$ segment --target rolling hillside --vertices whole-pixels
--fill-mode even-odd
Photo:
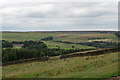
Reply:
[[[12,77],[17,78],[108,78],[113,76],[117,76],[118,74],[118,61],[119,63],[118,56],[118,52],[114,53],[111,53],[102,55],[94,56],[79,57],[69,58],[57,60],[53,60],[42,62],[38,61],[29,63],[18,64],[6,66],[3,67],[3,77],[8,78]]]

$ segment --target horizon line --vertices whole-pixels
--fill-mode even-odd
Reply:
[[[30,30],[32,31],[16,31],[18,30],[13,31],[9,31],[5,30],[7,31],[0,31],[1,32],[96,32],[94,31],[101,32],[112,32],[116,31],[115,32],[120,30],[83,30],[79,31],[73,30],[69,31],[67,30],[59,31],[55,30],[51,31],[47,30],[43,31],[36,31],[38,30],[34,31]]]

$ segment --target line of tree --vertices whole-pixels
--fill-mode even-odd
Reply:
[[[58,49],[51,49],[47,48],[46,44],[40,41],[14,41],[8,42],[10,41],[3,40],[2,43],[3,44],[2,49],[2,58],[3,62],[7,62],[12,61],[20,60],[32,58],[41,58],[53,56],[59,56],[57,55],[67,54],[75,52],[85,51],[88,50],[92,50],[90,49],[70,49],[68,50],[64,49],[60,49],[58,45]],[[23,44],[22,48],[13,48],[13,44]],[[75,47],[73,46],[72,46],[73,48]]]
[[[105,38],[88,38],[88,40],[92,40],[101,39],[107,39]]]
[[[98,48],[109,48],[118,47],[119,46],[117,42],[109,42],[99,41],[95,41],[93,42],[81,43],[76,43],[82,45],[92,46]]]
[[[64,54],[69,54],[70,53],[83,51],[92,50],[90,49],[72,49],[68,50],[62,49],[46,49],[48,48],[44,49],[33,49],[19,48],[21,49],[13,48],[5,48],[7,49],[2,49],[2,61],[5,62],[14,61],[26,59],[33,58],[42,58],[47,57],[56,56]]]
[[[110,42],[100,41],[86,42],[75,43],[71,42],[63,41],[52,41],[54,42],[58,42],[68,44],[78,44],[82,45],[91,46],[98,48],[109,48],[116,47],[120,46],[117,42]]]
[[[32,58],[41,58],[55,56],[66,54],[69,54],[70,53],[83,51],[92,50],[90,49],[75,49],[73,45],[72,48],[74,48],[74,49],[70,49],[68,50],[57,48],[59,49],[48,49],[45,43],[44,43],[40,41],[13,41],[11,42],[4,40],[2,42],[2,58],[3,62],[7,62],[12,61],[20,60]],[[118,45],[117,43],[108,42],[100,41],[93,41],[95,42],[81,43],[77,43],[76,44],[85,45],[97,47],[101,48],[105,48],[114,47]],[[23,47],[18,49],[17,48],[13,48],[13,44],[23,44]],[[59,42],[69,44],[75,44],[75,43],[69,42],[57,41],[55,42]]]
[[[47,41],[53,40],[53,37],[49,36],[50,37],[43,38],[40,40]]]
[[[12,48],[13,46],[13,44],[23,44],[22,48],[23,46],[23,48],[32,49],[36,49],[47,48],[46,44],[40,41],[11,41],[11,42],[4,40],[2,40],[2,48]]]

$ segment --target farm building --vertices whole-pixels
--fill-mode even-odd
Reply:
[[[22,44],[13,44],[13,47],[18,48],[20,48],[24,45]]]

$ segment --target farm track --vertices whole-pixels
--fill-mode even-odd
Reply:
[[[107,48],[105,49],[91,50],[88,51],[76,52],[68,54],[66,54],[58,56],[51,57],[39,58],[33,58],[21,60],[8,62],[7,63],[3,63],[2,66],[5,66],[15,64],[28,63],[30,63],[34,61],[45,61],[52,60],[56,59],[54,60],[67,58],[74,57],[87,56],[92,56],[99,55],[106,54],[114,52],[120,52],[120,48]]]

